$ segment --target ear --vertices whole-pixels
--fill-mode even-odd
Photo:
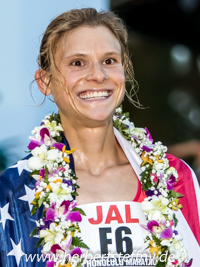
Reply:
[[[36,71],[35,76],[35,80],[37,84],[39,89],[43,95],[44,94],[46,96],[51,94],[51,90],[49,84],[49,78],[46,72],[46,71],[40,69]]]

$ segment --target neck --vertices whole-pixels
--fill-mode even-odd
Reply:
[[[64,131],[65,136],[69,144],[71,149],[73,148],[77,149],[73,153],[76,171],[80,170],[84,170],[90,173],[95,176],[99,176],[105,169],[111,167],[119,161],[121,153],[121,148],[115,138],[112,121],[103,124],[99,126],[93,127],[89,127],[83,126],[78,123],[77,124],[73,123],[73,125],[66,119],[61,116],[62,124]]]

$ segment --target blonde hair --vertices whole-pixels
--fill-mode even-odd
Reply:
[[[120,44],[122,53],[122,62],[125,74],[126,82],[132,85],[131,86],[130,94],[126,93],[129,100],[136,106],[140,106],[136,93],[138,92],[134,87],[138,85],[134,78],[134,74],[133,67],[129,54],[127,44],[127,38],[128,36],[126,27],[122,19],[117,16],[114,12],[110,11],[102,11],[98,12],[93,8],[85,8],[81,9],[73,9],[69,11],[63,13],[57,17],[50,23],[45,32],[43,36],[40,48],[40,53],[38,58],[38,62],[39,68],[45,71],[48,76],[48,82],[47,86],[49,86],[55,70],[59,71],[56,65],[54,56],[57,50],[58,45],[61,39],[70,31],[78,27],[83,26],[92,26],[90,27],[104,26],[108,28],[114,35],[118,40]],[[136,102],[131,98],[135,95],[137,97]]]

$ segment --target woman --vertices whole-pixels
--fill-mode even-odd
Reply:
[[[148,247],[148,251],[153,258],[157,257],[159,266],[190,266],[192,261],[187,255],[185,246],[193,259],[193,265],[197,267],[200,237],[199,228],[198,206],[192,172],[184,163],[171,156],[165,157],[166,148],[159,143],[153,144],[153,140],[148,130],[135,128],[119,107],[126,91],[125,82],[130,80],[133,84],[132,66],[127,49],[127,32],[121,20],[111,12],[97,12],[94,8],[67,11],[54,19],[47,28],[40,47],[39,68],[36,72],[35,79],[40,90],[46,96],[52,94],[60,113],[47,116],[40,126],[35,128],[28,148],[32,151],[28,157],[6,171],[1,178],[4,189],[1,196],[2,218],[2,266],[44,266],[43,261],[34,255],[41,251],[33,249],[38,239],[28,236],[33,229],[31,236],[37,235],[44,254],[48,258],[47,266],[77,266],[83,262],[82,253],[88,253],[80,249],[90,247],[93,261],[87,262],[89,266],[104,265],[112,266],[123,265],[154,265],[154,261],[146,257],[138,258],[140,251]],[[24,188],[29,195],[35,185],[35,194],[29,202],[28,209],[23,201]],[[178,211],[176,216],[180,221],[180,228],[174,228],[177,221],[172,210],[177,210],[182,207],[180,203],[184,205],[183,212]],[[184,231],[187,240],[183,243],[177,230]],[[180,202],[177,191],[186,194]],[[38,220],[37,227],[34,231],[34,220]],[[13,233],[15,240],[11,239],[8,231]],[[30,215],[30,208],[34,214],[31,222]],[[81,217],[82,209],[87,215]],[[16,180],[17,170],[20,175]],[[103,259],[106,253],[109,258]],[[192,206],[192,212],[188,209]],[[22,211],[20,215],[19,207]]]

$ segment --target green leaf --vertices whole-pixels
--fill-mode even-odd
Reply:
[[[76,230],[77,228],[75,226],[71,226],[73,227],[70,227],[64,230],[67,231],[72,231],[72,232]]]
[[[71,195],[76,196],[78,196],[78,194],[75,190]]]
[[[78,263],[76,267],[82,267],[83,261],[84,263],[84,259],[83,257],[79,263]]]
[[[31,237],[37,235],[38,233],[39,228],[38,227],[36,228],[31,232],[29,236]]]
[[[59,144],[62,140],[62,136],[57,136],[56,138],[58,143],[59,141]]]
[[[79,211],[80,213],[81,214],[85,216],[86,216],[85,212],[81,209],[76,207],[72,210],[75,211]]]
[[[45,198],[48,198],[51,192],[47,192],[45,196]]]
[[[38,204],[39,208],[40,208],[45,199],[44,197],[43,197],[39,199]]]
[[[158,238],[154,235],[152,235],[153,240],[154,240],[157,245],[160,245],[160,239]]]
[[[75,247],[80,247],[88,249],[90,248],[84,243],[83,242],[81,238],[79,237],[73,237],[72,241],[72,245],[77,246]]]
[[[148,191],[148,187],[144,184],[142,184],[142,188],[144,191]]]
[[[37,170],[33,170],[35,171],[30,172],[30,176],[35,175],[39,175],[39,171]]]
[[[175,213],[173,214],[173,218],[175,226],[176,228],[178,221],[178,219],[176,217]]]
[[[165,267],[166,265],[165,266],[166,262],[164,261],[165,262],[158,261],[158,264],[157,262],[156,267]]]
[[[151,180],[150,182],[149,179],[146,183],[146,185],[148,188],[152,186]]]
[[[37,210],[35,207],[33,207],[31,212],[31,216],[35,214]]]
[[[175,198],[179,197],[177,198],[182,197],[183,197],[183,195],[173,190],[171,190],[170,193],[171,196]]]
[[[42,238],[40,239],[39,240],[37,244],[36,247],[37,248],[41,246],[45,243],[45,239],[44,238]]]

